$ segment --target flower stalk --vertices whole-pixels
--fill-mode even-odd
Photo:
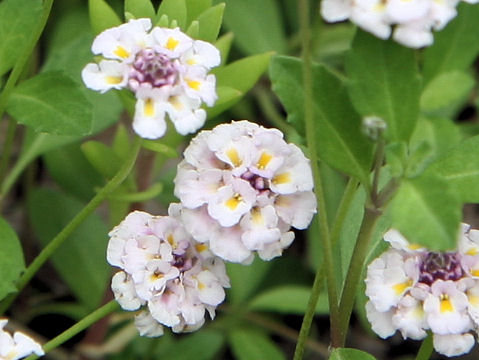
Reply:
[[[326,212],[324,192],[319,171],[314,121],[313,106],[311,57],[310,42],[309,0],[300,0],[298,3],[302,40],[303,78],[303,82],[305,98],[304,101],[307,146],[308,146],[315,186],[315,192],[319,209],[317,219],[320,231],[320,237],[323,250],[326,267],[328,295],[330,310],[331,332],[331,342],[333,347],[338,346],[339,341],[342,337],[340,333],[339,322],[338,294],[335,280],[336,276],[334,268],[333,253]],[[319,267],[316,273],[308,305],[303,320],[294,356],[295,360],[302,359],[305,345],[308,336],[322,284],[321,267]]]
[[[43,348],[46,353],[56,348],[90,326],[104,317],[110,314],[119,309],[119,306],[114,299],[106,304],[102,306],[84,318],[68,329],[63,332],[53,339],[45,344]],[[28,360],[34,360],[40,357],[36,355],[32,355],[25,359]]]

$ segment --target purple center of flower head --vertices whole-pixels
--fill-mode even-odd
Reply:
[[[262,177],[256,174],[255,174],[248,170],[241,175],[241,178],[249,182],[252,187],[256,190],[261,192],[269,190],[269,180]]]
[[[444,280],[458,280],[464,276],[465,274],[460,262],[459,254],[452,252],[441,253],[437,252],[427,252],[424,256],[420,265],[419,271],[420,269],[419,282],[431,285],[434,281],[439,279]]]
[[[128,85],[135,92],[141,85],[147,85],[153,88],[159,88],[166,85],[171,85],[175,83],[178,75],[178,71],[175,65],[168,56],[157,52],[149,47],[138,52],[132,65],[129,76]]]

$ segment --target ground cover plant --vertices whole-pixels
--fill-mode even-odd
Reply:
[[[327,359],[336,360],[477,358],[479,319],[479,142],[477,82],[479,45],[479,7],[474,1],[396,0],[92,0],[63,2],[50,0],[1,0],[0,11],[0,359],[164,359]]]

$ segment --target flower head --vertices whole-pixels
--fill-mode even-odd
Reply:
[[[125,220],[111,231],[107,254],[109,263],[122,269],[113,276],[112,287],[115,298],[123,309],[132,311],[144,307],[137,315],[135,321],[141,335],[150,336],[159,336],[163,334],[162,325],[169,326],[176,332],[191,331],[200,327],[204,322],[205,310],[213,319],[216,307],[224,300],[225,295],[224,288],[230,286],[223,261],[213,256],[206,246],[195,242],[176,218],[169,216],[153,216],[144,212],[135,211],[127,216]]]
[[[468,225],[463,224],[458,239],[458,250],[453,252],[432,252],[423,247],[411,244],[396,230],[389,230],[383,237],[392,247],[371,263],[368,267],[366,279],[366,294],[369,299],[366,308],[368,317],[374,331],[382,337],[392,336],[398,329],[404,338],[423,339],[429,329],[433,334],[433,343],[436,351],[447,356],[456,356],[468,352],[474,344],[474,334],[479,324],[479,282],[475,272],[476,267],[479,262],[479,253],[477,249],[478,230],[470,229]]]
[[[93,54],[103,57],[98,63],[88,63],[82,71],[82,78],[87,87],[103,93],[111,89],[129,89],[134,93],[137,100],[134,117],[133,128],[142,138],[155,139],[163,136],[166,130],[166,114],[170,119],[178,132],[183,135],[196,132],[204,123],[206,118],[206,111],[200,108],[202,102],[211,107],[217,99],[215,75],[207,74],[211,68],[220,65],[220,53],[214,46],[204,41],[192,39],[177,28],[171,29],[156,27],[152,28],[150,19],[137,19],[104,31],[97,36],[92,45]]]
[[[282,250],[292,242],[294,235],[290,230],[291,226],[300,229],[306,229],[316,211],[316,201],[313,192],[313,182],[309,161],[296,145],[286,143],[281,132],[275,129],[267,129],[246,120],[219,125],[210,131],[202,131],[193,139],[184,153],[184,160],[179,164],[175,184],[175,195],[181,200],[181,206],[172,205],[182,218],[186,228],[198,242],[208,242],[212,252],[228,261],[247,263],[252,260],[252,252],[257,252],[262,259],[268,260],[281,254]]]
[[[18,331],[13,334],[13,337],[7,332],[4,329],[8,322],[8,320],[4,319],[0,319],[0,359],[5,360],[15,360],[23,358],[30,355],[34,353],[39,356],[45,355],[41,346],[30,337]]]
[[[460,0],[411,0],[407,1],[401,0],[324,0],[321,4],[321,13],[326,21],[334,22],[349,19],[363,29],[382,39],[388,39],[392,32],[394,40],[408,47],[417,48],[432,45],[434,38],[431,30],[440,30],[457,15],[456,7]],[[463,0],[475,4],[477,0]]]

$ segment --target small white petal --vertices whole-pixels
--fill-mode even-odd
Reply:
[[[133,124],[133,128],[138,135],[147,139],[157,139],[163,136],[166,131],[165,112],[162,103],[152,98],[145,99],[138,99],[135,108],[135,112]]]
[[[144,303],[137,295],[134,285],[132,281],[125,272],[121,271],[115,274],[112,279],[112,284],[111,286],[116,300],[120,305],[123,309],[132,311],[133,310],[137,310]]]
[[[148,311],[144,310],[135,315],[134,321],[137,328],[141,336],[152,337],[158,337],[164,335],[163,327],[160,323],[155,320]]]
[[[352,4],[351,5],[351,0],[323,0],[321,3],[321,14],[325,20],[331,22],[335,22],[345,20],[350,17]]]
[[[366,314],[369,321],[371,325],[372,330],[382,338],[386,338],[393,335],[396,331],[396,329],[392,322],[392,317],[394,313],[393,311],[381,312],[377,311],[373,304],[369,300],[366,304]]]
[[[433,334],[433,345],[435,350],[439,353],[445,355],[449,357],[462,355],[470,351],[474,345],[475,341],[474,336],[468,333],[464,334],[451,334],[445,335]]]
[[[86,86],[91,89],[103,93],[111,89],[120,89],[125,87],[127,79],[128,69],[124,64],[114,61],[103,60],[98,64],[88,63],[82,71],[82,79]]]

